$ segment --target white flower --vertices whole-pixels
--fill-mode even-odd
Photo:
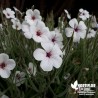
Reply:
[[[42,42],[43,39],[47,36],[48,36],[49,32],[49,29],[46,27],[45,26],[44,22],[40,21],[36,21],[33,25],[30,26],[30,31],[32,35],[32,37],[34,40],[35,41],[39,43]]]
[[[14,81],[13,82],[17,85],[15,86],[19,86],[25,82],[25,73],[24,72],[16,71]]]
[[[94,31],[94,30],[90,28],[87,35],[87,38],[90,38],[95,37],[96,33],[96,31]]]
[[[7,19],[11,18],[15,18],[15,15],[14,14],[16,13],[9,8],[5,8],[7,9],[3,10],[3,14],[5,14],[6,18],[9,18]]]
[[[83,39],[84,39],[86,35],[86,28],[87,28],[83,21],[80,21],[78,24],[78,22],[75,18],[71,20],[70,19],[69,24],[71,27],[67,27],[65,30],[66,35],[67,37],[71,37],[73,34],[73,42],[79,42],[81,37]]]
[[[10,98],[8,96],[4,95],[2,95],[1,98]]]
[[[35,20],[41,20],[42,18],[40,15],[40,14],[39,10],[35,9],[34,10],[30,9],[29,8],[26,12],[25,20],[31,25],[32,25]]]
[[[12,19],[11,20],[12,24],[13,22],[12,28],[18,30],[22,29],[21,28],[21,24],[20,21],[16,18]]]
[[[44,49],[39,48],[34,51],[33,55],[36,60],[41,61],[40,66],[44,71],[50,71],[54,68],[52,67],[59,68],[61,66],[62,62],[62,58],[59,56],[63,53],[62,52],[58,46],[56,45],[54,45],[50,43],[51,44],[47,43],[49,44],[43,44],[43,46],[42,46]]]
[[[64,10],[66,14],[68,19],[71,19],[71,17],[68,11],[66,10]]]
[[[81,9],[79,11],[79,18],[82,18],[80,19],[85,20],[90,17],[89,14],[89,12],[87,10]]]
[[[63,39],[62,35],[58,29],[53,30],[55,31],[50,31],[49,35],[45,38],[43,40],[41,44],[46,43],[48,43],[57,44],[61,50],[63,47],[63,42],[62,44]]]
[[[30,76],[31,75],[33,74],[34,77],[36,73],[36,67],[33,65],[34,64],[30,62],[28,67],[27,72]]]
[[[0,76],[3,78],[8,78],[10,76],[11,72],[11,70],[13,70],[14,69],[16,65],[14,60],[13,59],[9,59],[9,56],[7,54],[3,53],[1,53],[0,56]]]
[[[22,26],[22,31],[24,32],[24,36],[29,39],[31,39],[33,35],[30,31],[30,25],[25,21],[23,21]]]

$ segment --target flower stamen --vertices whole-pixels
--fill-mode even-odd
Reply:
[[[0,68],[5,69],[3,68],[7,65],[5,63],[1,63],[0,66]]]
[[[46,55],[46,57],[50,58],[52,56],[51,52],[47,52]]]
[[[35,20],[36,19],[35,16],[32,16],[32,20]]]
[[[37,36],[41,36],[43,34],[39,31],[37,31],[36,34]]]

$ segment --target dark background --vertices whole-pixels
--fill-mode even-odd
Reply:
[[[94,15],[98,16],[98,5],[97,0],[0,0],[0,6],[1,4],[3,8],[9,7],[13,8],[11,7],[16,6],[19,10],[24,11],[26,11],[27,8],[31,8],[32,5],[36,6],[34,7],[40,10],[41,11],[41,15],[45,17],[46,17],[47,13],[49,14],[51,10],[53,10],[54,16],[55,19],[59,17],[61,14],[62,13],[64,12],[64,9],[66,9],[70,12],[72,17],[76,17],[78,12],[80,8],[83,8],[89,11],[91,15],[92,14],[96,14]]]

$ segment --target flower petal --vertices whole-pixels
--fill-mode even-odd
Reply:
[[[51,60],[53,60],[53,65],[55,68],[59,68],[61,66],[62,62],[62,58],[58,56],[57,56]]]
[[[33,12],[31,9],[29,9],[26,11],[26,15],[27,15],[31,16]]]
[[[65,29],[65,32],[67,37],[71,37],[73,33],[73,29],[68,27],[68,28]]]
[[[62,51],[61,50],[57,44],[55,44],[52,49],[51,52],[52,50],[52,55],[62,55]]]
[[[76,32],[74,32],[73,38],[73,42],[79,42],[80,41],[80,37],[78,33]]]
[[[83,30],[87,29],[87,28],[84,22],[82,21],[80,21],[78,27],[79,29]]]
[[[46,52],[42,49],[39,48],[35,50],[33,54],[34,58],[39,61],[40,61],[44,59],[46,55]]]
[[[49,42],[48,43],[48,44],[44,42],[40,44],[42,45],[42,47],[48,52],[53,49],[54,45],[53,43]]]
[[[0,64],[7,61],[9,58],[9,56],[7,54],[3,53],[1,53],[0,56]]]
[[[53,62],[51,60],[45,59],[42,61],[41,60],[40,67],[45,71],[51,71],[53,68]]]
[[[35,15],[40,15],[40,14],[39,10],[35,9],[34,12]]]
[[[31,39],[33,37],[32,33],[28,32],[24,33],[24,36],[29,39]]]
[[[15,68],[16,64],[14,60],[13,59],[9,59],[8,61],[7,59],[6,65],[7,63],[6,69],[11,70],[13,70]]]
[[[23,21],[22,26],[22,31],[25,32],[30,32],[30,25],[25,21]]]
[[[73,19],[69,21],[69,25],[73,28],[75,28],[78,24],[78,20],[77,22],[76,18],[73,18]]]
[[[0,74],[2,78],[9,78],[9,77],[11,73],[11,71],[6,69],[0,69]]]
[[[80,10],[79,8],[79,12],[83,12],[83,11],[82,7]]]
[[[78,34],[80,37],[80,38],[84,39],[86,35],[86,30],[82,30],[84,31],[78,32]]]

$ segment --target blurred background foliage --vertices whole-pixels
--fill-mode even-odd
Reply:
[[[13,8],[13,6],[17,7],[18,9],[22,11],[26,11],[28,9],[26,8],[31,8],[32,5],[36,6],[34,7],[40,10],[41,14],[45,19],[48,13],[49,15],[51,11],[53,11],[54,17],[55,23],[56,21],[55,26],[59,25],[58,24],[57,21],[59,16],[64,12],[64,9],[67,9],[71,15],[73,17],[77,17],[78,10],[81,8],[88,10],[90,13],[90,14],[94,14],[94,15],[98,16],[98,11],[97,0],[0,0],[0,6],[1,4],[3,8],[4,8],[8,7]]]

